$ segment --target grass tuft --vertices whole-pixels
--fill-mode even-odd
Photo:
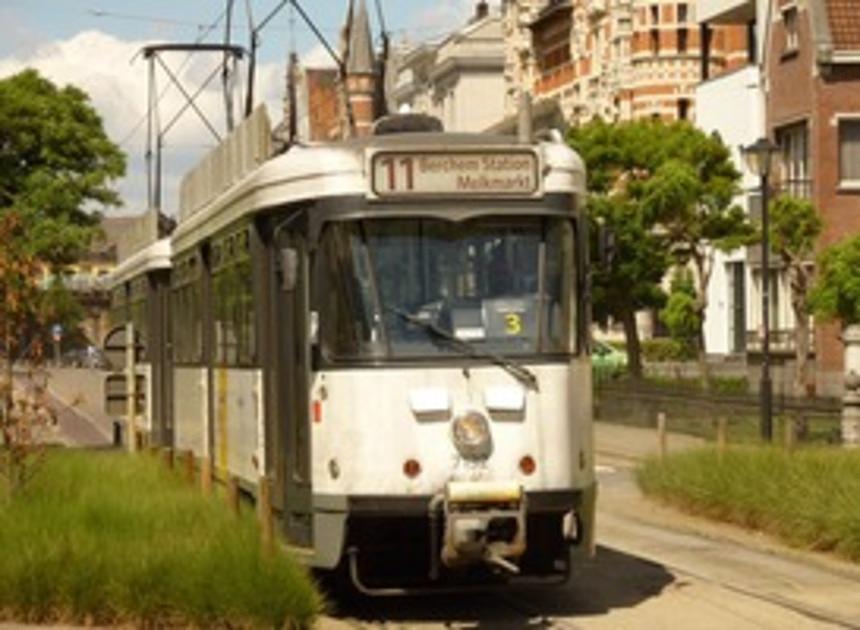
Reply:
[[[637,471],[637,480],[643,491],[688,511],[774,534],[793,546],[835,553],[856,562],[860,561],[860,452],[828,448],[801,449],[790,454],[773,447],[746,447],[730,450],[721,456],[714,448],[674,454],[661,461],[655,458],[645,461]]]
[[[0,615],[31,622],[61,621],[88,624],[132,623],[146,625],[179,625],[247,627],[309,627],[322,608],[322,601],[306,571],[279,550],[263,554],[257,523],[249,512],[236,519],[218,498],[204,498],[177,475],[169,472],[153,458],[115,453],[58,452],[51,455],[37,477],[15,498],[0,507]]]

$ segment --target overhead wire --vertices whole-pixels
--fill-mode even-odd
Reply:
[[[130,130],[123,137],[119,143],[120,147],[124,145],[132,139],[143,124],[148,118],[152,107],[157,106],[163,99],[171,88],[171,84],[168,83],[161,91],[154,103],[149,105],[146,112]],[[205,27],[195,41],[195,44],[201,44],[211,32],[215,30],[227,14],[227,8],[225,8],[216,19],[209,26]],[[176,71],[177,75],[181,72],[192,58],[194,52],[189,52],[180,64]]]

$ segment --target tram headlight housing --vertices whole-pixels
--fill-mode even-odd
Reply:
[[[492,436],[488,419],[482,413],[475,411],[469,411],[456,417],[452,423],[452,440],[459,454],[465,459],[475,461],[482,461],[489,458],[493,450]]]

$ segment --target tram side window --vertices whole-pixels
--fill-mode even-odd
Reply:
[[[148,280],[146,276],[142,276],[134,279],[131,283],[130,308],[130,313],[131,321],[134,327],[135,335],[140,341],[142,348],[140,358],[146,362],[148,354],[147,350],[149,335],[149,319],[147,315],[148,285]]]
[[[127,315],[126,286],[123,284],[114,288],[111,292],[110,314],[109,314],[111,326],[115,327],[126,323]]]
[[[218,241],[213,246],[213,309],[215,356],[215,362],[221,365],[244,366],[255,364],[257,358],[252,269],[249,248],[248,231],[240,231]]]
[[[203,335],[202,282],[198,259],[195,255],[180,261],[175,268],[174,283],[171,294],[173,361],[179,364],[193,364],[202,362]]]

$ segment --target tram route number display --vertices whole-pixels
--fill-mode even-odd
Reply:
[[[510,151],[504,152],[420,153],[398,152],[377,152],[371,157],[372,189],[374,194],[380,197],[395,197],[429,195],[484,196],[532,196],[539,191],[539,167],[537,155],[530,151]]]

